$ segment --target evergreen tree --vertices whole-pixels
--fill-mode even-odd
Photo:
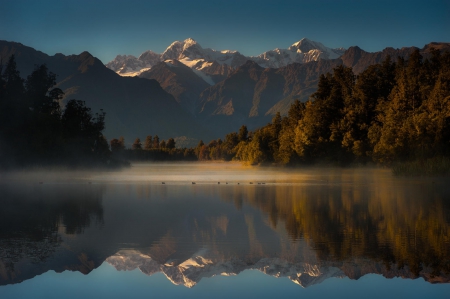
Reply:
[[[16,63],[14,54],[9,59],[3,72],[1,76],[2,78],[4,89],[2,93],[3,95],[1,104],[5,109],[9,109],[9,113],[14,112],[13,107],[24,107],[23,105],[19,105],[23,102],[23,98],[25,91],[24,84],[24,80],[20,76]]]
[[[222,145],[221,144],[223,157],[226,160],[231,160],[233,156],[234,156],[236,152],[235,149],[239,142],[238,134],[236,132],[232,132],[232,133],[227,134],[224,141]]]
[[[120,136],[119,138],[119,142],[122,148],[125,149],[126,149],[125,142],[125,140],[123,136]]]
[[[376,119],[376,106],[378,101],[386,101],[392,89],[395,75],[395,65],[390,62],[389,55],[382,64],[372,65],[358,76],[354,89],[352,97],[347,97],[343,111],[343,116],[340,122],[340,127],[343,136],[342,145],[347,151],[353,154],[356,160],[361,161],[366,161],[372,150],[371,144],[368,137],[369,128]]]
[[[144,145],[144,150],[149,150],[153,148],[153,140],[151,135],[148,135],[145,140]]]
[[[252,165],[254,165],[272,161],[272,155],[270,149],[270,142],[272,139],[271,133],[269,128],[265,127],[260,129],[255,132],[251,141],[242,141],[238,144],[237,149],[236,158],[243,161],[246,161]]]
[[[239,142],[243,141],[247,141],[248,137],[248,130],[246,126],[244,125],[243,124],[239,130],[238,137]]]
[[[32,73],[24,81],[17,70],[14,54],[12,55],[4,69],[0,66],[0,119],[1,123],[0,128],[0,167],[16,165],[20,166],[53,164],[58,163],[76,165],[94,165],[107,162],[109,155],[108,145],[102,134],[104,127],[105,113],[101,112],[93,116],[84,102],[72,100],[67,103],[62,114],[60,104],[64,94],[59,88],[54,88],[56,81],[56,75],[50,72],[45,65],[36,66]],[[9,165],[4,163],[6,155]]]
[[[142,144],[140,138],[136,138],[133,144],[132,145],[132,150],[141,150],[142,148]]]
[[[210,160],[209,159],[210,154],[208,146],[203,144],[199,149],[198,155],[198,159],[202,161]]]
[[[166,144],[166,148],[169,149],[175,149],[176,145],[175,140],[173,138],[169,138]]]
[[[110,147],[113,154],[116,154],[121,152],[125,149],[123,144],[119,139],[115,138],[110,141]]]
[[[79,164],[83,164],[87,162],[92,162],[99,155],[99,151],[104,151],[104,140],[102,132],[104,128],[105,113],[96,114],[95,117],[92,116],[90,108],[85,106],[84,101],[74,100],[70,100],[66,105],[61,120],[63,130],[62,132],[65,148],[65,153],[70,159],[71,163]]]
[[[203,140],[200,140],[195,149],[195,153],[198,159],[200,159],[200,154],[201,150],[204,145],[204,144]]]
[[[275,116],[272,119],[272,128],[271,133],[274,140],[278,140],[280,132],[282,128],[282,120],[280,112],[277,112]]]
[[[352,95],[352,89],[355,78],[351,69],[343,66],[339,66],[334,69],[334,75],[329,74],[320,77],[317,92],[312,95],[312,100],[306,104],[304,115],[296,127],[295,147],[297,154],[305,160],[311,161],[317,159],[321,159],[339,161],[346,161],[341,146],[343,135],[339,125],[343,110],[344,104]]]
[[[1,166],[5,167],[15,163],[22,163],[22,160],[30,153],[27,149],[28,141],[30,135],[26,133],[25,128],[30,117],[30,112],[24,100],[25,89],[24,88],[24,80],[21,78],[16,66],[15,56],[13,54],[9,59],[5,67],[1,67],[2,71],[1,75],[0,98],[0,150]]]
[[[160,147],[160,140],[158,136],[159,135],[155,135],[155,137],[153,139],[153,148],[155,149],[159,149]]]
[[[295,138],[295,130],[297,126],[300,119],[302,119],[305,108],[305,104],[300,102],[299,100],[296,100],[291,106],[288,112],[288,117],[282,121],[282,127],[279,135],[278,142],[279,144],[278,155],[275,155],[275,161],[283,165],[291,164],[297,162],[298,157],[295,151],[295,146],[294,142]]]

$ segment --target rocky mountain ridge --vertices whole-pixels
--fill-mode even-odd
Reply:
[[[212,85],[224,79],[231,71],[244,64],[247,60],[251,60],[266,68],[279,68],[294,63],[304,63],[321,59],[335,59],[339,57],[344,53],[345,49],[341,48],[335,49],[328,48],[321,43],[304,38],[290,46],[288,49],[276,49],[265,52],[257,56],[245,56],[237,51],[225,50],[219,51],[208,48],[202,48],[193,38],[189,38],[183,41],[174,41],[161,55],[151,51],[143,52],[138,58],[131,55],[119,55],[113,60],[105,65],[122,76],[134,76],[139,75],[143,72],[149,70],[159,62],[170,60],[178,60],[196,71],[208,83]]]

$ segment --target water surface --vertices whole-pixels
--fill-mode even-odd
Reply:
[[[394,178],[387,169],[300,169],[254,168],[232,163],[186,163],[182,164],[139,164],[120,172],[38,172],[3,174],[0,186],[0,298],[85,296],[94,298],[105,296],[113,298],[136,297],[151,293],[159,297],[297,297],[301,296],[392,297],[423,297],[446,298],[450,292],[450,192],[447,180],[434,178]]]

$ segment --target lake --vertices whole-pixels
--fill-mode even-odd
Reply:
[[[450,190],[448,178],[394,178],[390,170],[377,168],[315,168],[295,169],[249,167],[234,163],[196,163],[169,163],[135,164],[122,171],[71,172],[41,171],[1,174],[0,193],[0,298],[214,298],[274,298],[299,298],[304,296],[344,298],[448,298],[450,291]]]

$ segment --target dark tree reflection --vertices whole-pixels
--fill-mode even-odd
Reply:
[[[84,187],[63,185],[59,186],[20,186],[19,185],[0,186],[1,201],[0,218],[0,259],[10,273],[14,272],[14,265],[21,260],[28,260],[34,263],[43,262],[53,254],[61,244],[61,238],[59,232],[69,234],[77,234],[81,233],[94,222],[98,225],[103,225],[102,188],[97,186],[88,186]]]

